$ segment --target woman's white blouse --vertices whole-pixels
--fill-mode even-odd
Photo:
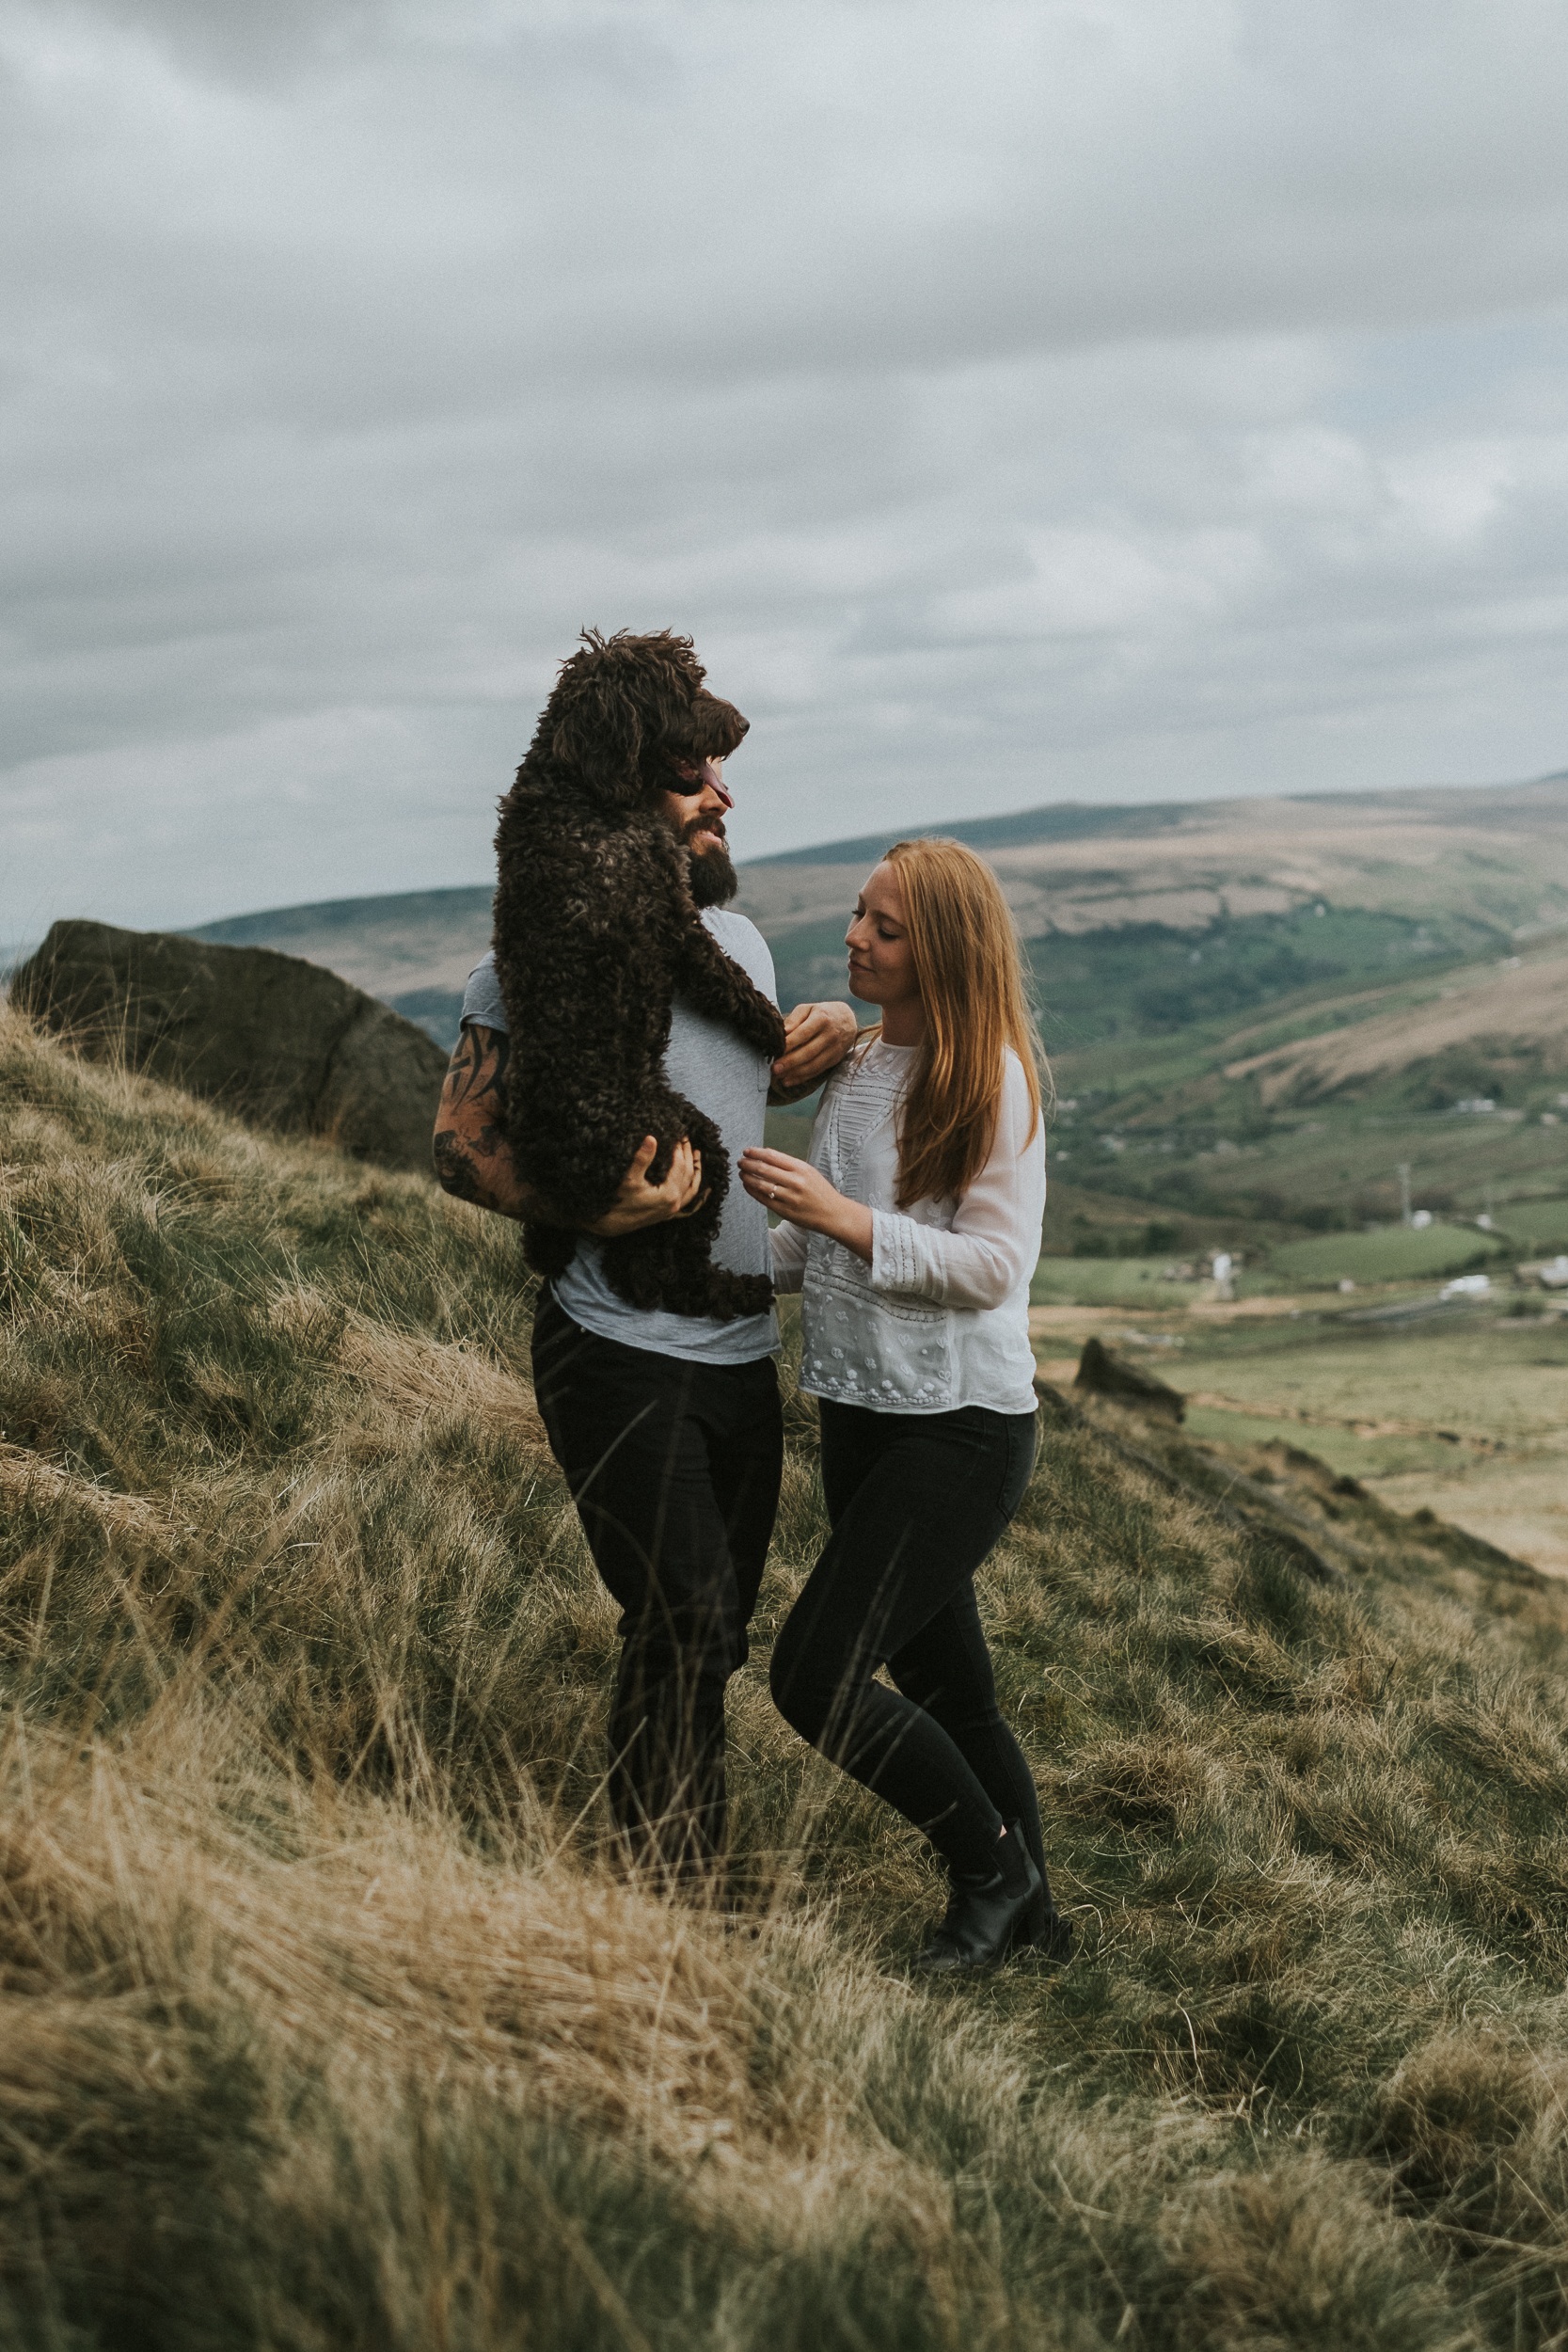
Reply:
[[[960,1200],[927,1200],[897,1210],[897,1114],[919,1051],[877,1041],[850,1057],[828,1080],[814,1128],[810,1161],[842,1195],[872,1209],[874,1240],[871,1264],[839,1242],[785,1224],[770,1235],[775,1286],[780,1293],[803,1289],[801,1387],[819,1396],[890,1411],[932,1414],[977,1405],[1011,1415],[1035,1410],[1034,1364],[1027,1326],[1029,1286],[1039,1254],[1046,1184],[1043,1120],[1030,1137],[1031,1107],[1023,1066],[1009,1050],[991,1156]]]

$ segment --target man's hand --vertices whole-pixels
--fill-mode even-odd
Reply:
[[[476,1025],[464,1029],[451,1059],[436,1121],[434,1159],[437,1182],[451,1196],[509,1217],[563,1225],[519,1178],[499,1125],[510,1042],[505,1032]],[[597,1222],[578,1229],[608,1238],[695,1211],[704,1198],[700,1155],[684,1136],[675,1147],[665,1181],[650,1185],[645,1175],[657,1151],[657,1138],[648,1136],[622,1179],[615,1203]]]
[[[671,1167],[662,1184],[654,1186],[645,1175],[658,1149],[656,1136],[646,1136],[623,1178],[615,1203],[603,1217],[580,1230],[607,1238],[634,1232],[646,1226],[694,1213],[707,1195],[702,1184],[701,1156],[684,1136],[673,1149]]]
[[[785,1104],[809,1094],[828,1073],[844,1059],[854,1044],[859,1028],[853,1009],[846,1003],[832,1001],[799,1005],[785,1017],[785,1052],[772,1064],[772,1079],[768,1097],[769,1104]]]

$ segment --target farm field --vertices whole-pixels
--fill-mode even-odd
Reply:
[[[1499,1225],[1516,1220],[1539,1245],[1568,1239],[1568,1126],[1512,1120],[1339,1104],[1262,1120],[1242,1101],[1227,1106],[1216,1096],[1198,1107],[1154,1093],[1151,1081],[1130,1117],[1127,1105],[1110,1093],[1092,1109],[1059,1113],[1053,1130],[1053,1168],[1071,1185],[1126,1204],[1125,1215],[1177,1210],[1247,1221],[1302,1222],[1326,1215],[1353,1229],[1367,1221],[1392,1223],[1401,1213],[1400,1165],[1409,1168],[1412,1203],[1439,1216],[1491,1215]],[[1069,1062],[1057,1065],[1057,1087],[1069,1098],[1087,1073]],[[1222,1131],[1221,1116],[1230,1119],[1241,1140]],[[1095,1075],[1105,1080],[1103,1064],[1094,1057]]]
[[[1161,1313],[1179,1311],[1182,1304],[1178,1287],[1165,1279],[1171,1262],[1169,1253],[1157,1256],[1102,1260],[1042,1257],[1031,1285],[1031,1302],[1036,1305],[1069,1302],[1095,1305],[1123,1304]]]
[[[1465,1270],[1485,1271],[1502,1256],[1503,1240],[1470,1227],[1435,1222],[1423,1229],[1396,1225],[1371,1232],[1344,1232],[1288,1243],[1269,1251],[1266,1262],[1269,1277],[1288,1283],[1334,1286],[1342,1280],[1380,1284],[1450,1275]]]
[[[1107,1269],[1089,1263],[1076,1307],[1059,1296],[1036,1308],[1031,1323],[1041,1372],[1059,1382],[1072,1378],[1076,1347],[1092,1332],[1189,1398],[1186,1426],[1195,1436],[1245,1444],[1286,1438],[1358,1480],[1402,1512],[1427,1507],[1550,1574],[1568,1575],[1568,1320],[1554,1312],[1511,1315],[1485,1302],[1431,1314],[1432,1287],[1390,1286],[1327,1313],[1312,1295],[1257,1295],[1227,1308],[1200,1292],[1184,1305],[1150,1314],[1125,1292],[1129,1309],[1103,1304],[1092,1279]],[[1351,1316],[1391,1311],[1391,1320],[1360,1322]]]
[[[1557,1317],[1507,1319],[1478,1308],[1449,1322],[1392,1328],[1385,1335],[1304,1337],[1299,1323],[1273,1345],[1260,1326],[1225,1346],[1198,1338],[1166,1377],[1195,1398],[1188,1422],[1197,1435],[1257,1437],[1262,1423],[1209,1400],[1218,1398],[1307,1415],[1298,1440],[1404,1511],[1425,1506],[1555,1575],[1568,1574],[1568,1324]]]

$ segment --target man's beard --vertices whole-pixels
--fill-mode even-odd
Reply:
[[[702,853],[691,853],[689,862],[690,886],[694,902],[699,909],[724,906],[738,891],[738,878],[727,850],[717,843]],[[686,826],[683,837],[688,840],[697,832],[711,830],[711,820],[698,819]]]

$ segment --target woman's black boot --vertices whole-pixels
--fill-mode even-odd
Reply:
[[[918,1971],[928,1974],[986,1970],[1006,1959],[1017,1930],[1044,1884],[1027,1851],[1017,1824],[1009,1824],[997,1848],[997,1867],[988,1875],[954,1873],[952,1896],[944,1921],[913,1963]]]
[[[1055,1911],[1047,1883],[1042,1882],[1039,1890],[1021,1915],[1012,1931],[1009,1948],[1012,1953],[1033,1950],[1048,1961],[1062,1964],[1071,1958],[1077,1940],[1072,1922]]]

